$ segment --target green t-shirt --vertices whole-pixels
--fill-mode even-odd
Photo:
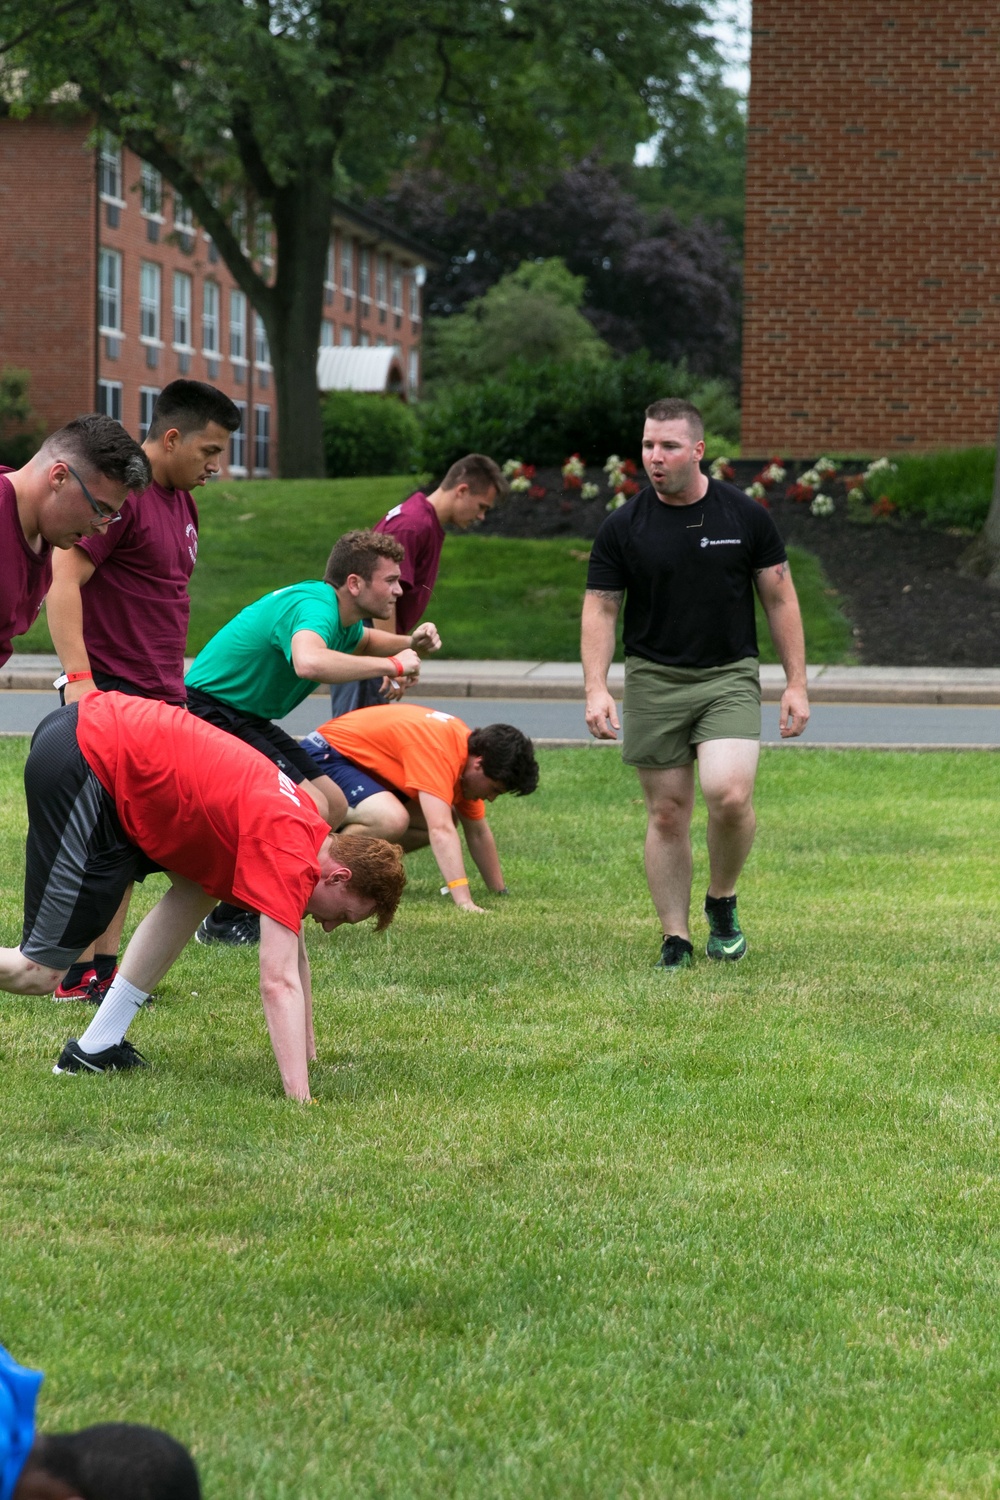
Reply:
[[[186,686],[208,693],[233,707],[264,718],[280,719],[312,693],[315,683],[297,677],[292,662],[292,636],[304,629],[318,634],[330,649],[353,654],[365,632],[361,621],[346,627],[341,624],[337,597],[333,587],[321,581],[307,581],[272,592],[241,611],[210,640],[195,659],[185,678]]]

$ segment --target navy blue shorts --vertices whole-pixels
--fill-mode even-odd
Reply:
[[[314,732],[302,738],[301,747],[317,766],[317,773],[330,777],[343,792],[349,806],[353,808],[371,796],[388,791],[405,803],[409,800],[406,794],[389,784],[379,781],[328,744],[319,732]]]

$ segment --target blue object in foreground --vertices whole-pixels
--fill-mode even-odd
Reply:
[[[35,1406],[39,1389],[44,1377],[42,1373],[20,1366],[1,1345],[0,1348],[0,1500],[10,1500],[34,1441],[35,1423]]]

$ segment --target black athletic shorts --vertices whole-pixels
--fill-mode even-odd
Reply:
[[[95,686],[102,691],[115,691],[130,696],[134,696],[146,699],[160,699],[161,695],[143,688],[122,677],[114,676],[95,669],[92,674]],[[61,687],[58,691],[61,704],[65,704],[65,689]],[[174,706],[185,706],[182,701]]]
[[[58,970],[65,970],[109,925],[129,884],[161,869],[125,837],[113,801],[84,758],[76,739],[78,704],[72,704],[52,711],[36,729],[24,772],[29,821],[26,854],[23,933],[20,948],[25,957]]]
[[[316,780],[325,774],[298,742],[271,720],[247,713],[195,688],[189,688],[187,706],[191,713],[242,740],[262,753],[296,784]]]

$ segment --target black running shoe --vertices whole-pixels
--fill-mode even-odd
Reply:
[[[748,943],[739,923],[736,897],[724,898],[713,898],[706,896],[705,913],[709,924],[710,932],[706,947],[706,954],[711,960],[738,962],[748,952]]]
[[[121,1071],[138,1068],[149,1068],[150,1064],[134,1046],[126,1039],[115,1045],[93,1054],[84,1052],[76,1038],[69,1038],[51,1072],[57,1075],[85,1072],[102,1073],[110,1071]]]
[[[674,972],[691,967],[693,958],[693,947],[690,942],[675,935],[664,936],[660,957],[654,967]]]
[[[200,924],[195,935],[197,942],[204,945],[219,944],[231,946],[251,946],[260,943],[260,921],[259,914],[255,912],[242,912],[231,918],[218,918],[213,910]]]

